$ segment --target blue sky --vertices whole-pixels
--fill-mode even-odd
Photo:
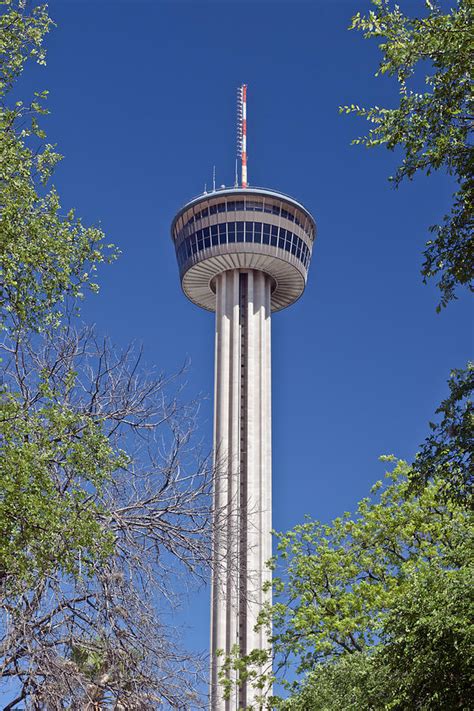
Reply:
[[[25,99],[31,90],[49,89],[51,116],[45,120],[48,137],[66,157],[54,177],[65,209],[74,206],[87,223],[102,224],[108,239],[122,249],[120,261],[100,272],[101,295],[88,297],[81,314],[120,346],[132,340],[144,343],[146,361],[172,372],[189,357],[188,394],[204,394],[200,426],[204,440],[211,443],[214,317],[189,303],[181,292],[169,229],[175,211],[210,184],[215,163],[218,183],[232,184],[235,146],[235,91],[240,82],[248,83],[249,183],[285,191],[307,206],[317,221],[318,233],[306,292],[297,304],[273,318],[273,387],[274,527],[281,530],[294,526],[307,513],[325,520],[351,509],[385,471],[377,456],[386,452],[410,459],[427,432],[427,423],[445,392],[450,368],[463,366],[472,352],[465,295],[438,316],[435,312],[438,295],[433,285],[423,286],[419,273],[428,227],[448,211],[452,184],[441,175],[418,179],[394,192],[387,179],[397,165],[397,155],[382,149],[369,151],[349,143],[368,128],[357,118],[339,116],[339,104],[396,105],[396,82],[374,77],[379,56],[376,44],[346,29],[354,12],[371,8],[368,0],[209,2],[120,2],[51,0],[50,11],[58,27],[48,38],[47,69],[30,68],[22,83]],[[208,647],[208,592],[190,599],[187,640],[198,648]],[[422,1],[401,3],[408,11],[422,11]]]

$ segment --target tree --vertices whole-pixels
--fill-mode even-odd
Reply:
[[[443,415],[439,423],[430,423],[431,434],[426,440],[415,459],[410,476],[410,480],[414,488],[418,489],[424,485],[436,474],[446,482],[440,493],[443,499],[450,498],[467,507],[472,507],[473,483],[473,460],[474,442],[473,433],[474,415],[471,397],[474,381],[474,375],[472,363],[464,370],[457,369],[452,371],[449,381],[450,394],[437,409],[436,414]]]
[[[418,495],[412,493],[408,479],[409,466],[399,461],[388,477],[393,481],[385,486],[380,482],[373,488],[373,496],[360,502],[355,517],[347,513],[327,526],[311,519],[278,537],[278,553],[273,565],[282,573],[273,581],[277,602],[262,615],[261,623],[274,623],[273,646],[286,674],[291,661],[304,680],[286,684],[291,693],[289,701],[273,701],[280,708],[301,711],[311,709],[398,710],[468,708],[470,670],[472,662],[472,598],[469,593],[472,582],[472,531],[469,511],[453,502],[439,505],[439,492],[445,481],[432,479]]]
[[[399,85],[400,98],[398,107],[391,109],[376,106],[368,109],[353,105],[340,107],[342,113],[353,113],[368,120],[373,125],[367,135],[352,142],[370,147],[384,145],[392,151],[398,146],[403,152],[403,160],[392,179],[397,187],[404,178],[411,179],[418,173],[428,174],[443,169],[456,180],[457,188],[453,195],[451,213],[444,217],[443,223],[430,228],[434,237],[427,242],[422,270],[424,281],[437,275],[441,298],[439,309],[454,298],[458,285],[471,287],[474,270],[473,227],[474,152],[470,141],[473,119],[473,103],[471,87],[472,53],[471,41],[472,3],[468,0],[458,0],[456,9],[444,14],[434,0],[426,0],[427,16],[418,18],[405,16],[398,5],[392,6],[390,0],[371,0],[375,8],[363,17],[359,12],[353,17],[351,28],[362,31],[365,38],[380,38],[382,58],[376,75],[396,76]],[[426,90],[420,90],[421,74],[427,65],[430,73],[425,78]]]
[[[13,86],[20,76],[28,59],[32,59],[40,64],[45,64],[44,38],[53,24],[44,5],[36,6],[28,13],[24,2],[13,0],[0,0],[4,8],[0,15],[0,326],[11,328],[23,324],[38,329],[45,322],[57,321],[66,296],[81,296],[85,287],[97,292],[98,286],[93,277],[98,265],[115,257],[114,249],[103,247],[104,235],[99,228],[85,227],[72,210],[62,213],[58,194],[54,187],[46,188],[54,169],[62,158],[51,143],[45,143],[46,136],[40,125],[40,119],[47,111],[43,105],[48,92],[37,92],[30,103],[19,101],[8,103]]]
[[[87,329],[78,335],[71,327],[42,332],[40,348],[37,335],[30,342],[22,335],[13,347],[3,345],[5,382],[19,393],[8,422],[1,473],[0,522],[4,542],[1,550],[2,578],[0,585],[0,680],[16,680],[15,698],[36,709],[94,708],[94,700],[101,699],[101,708],[155,709],[161,705],[173,708],[198,708],[201,702],[194,689],[203,660],[180,649],[177,630],[163,623],[163,612],[179,600],[179,590],[204,579],[210,559],[210,472],[207,461],[193,443],[196,407],[180,403],[179,392],[173,395],[173,380],[147,374],[140,365],[141,354],[117,353]]]
[[[2,382],[0,396],[0,686],[10,699],[4,709],[115,709],[198,708],[203,704],[195,685],[203,663],[200,655],[187,653],[181,646],[177,628],[165,621],[189,586],[203,581],[210,559],[211,515],[210,470],[194,437],[196,405],[183,403],[178,379],[146,371],[132,348],[117,352],[88,328],[74,328],[78,299],[85,287],[97,292],[94,273],[99,263],[111,260],[117,252],[103,245],[104,234],[96,228],[84,227],[71,211],[63,215],[56,190],[46,186],[59,157],[39,126],[46,93],[36,94],[31,104],[6,104],[28,58],[44,63],[43,41],[52,24],[45,5],[26,11],[24,1],[4,0],[0,23],[0,304]]]

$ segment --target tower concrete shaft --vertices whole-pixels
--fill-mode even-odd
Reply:
[[[222,700],[222,687],[217,681],[222,657],[215,656],[218,649],[227,655],[237,646],[243,655],[254,649],[264,649],[267,645],[264,630],[254,631],[258,615],[265,601],[270,599],[271,593],[262,591],[264,583],[272,578],[265,564],[271,556],[271,304],[272,278],[264,272],[250,269],[234,269],[220,273],[215,280],[216,302],[215,389],[214,431],[215,475],[214,497],[215,513],[214,562],[212,592],[211,625],[211,706],[212,711],[234,711],[254,703],[255,693],[248,684],[235,691],[229,700]]]

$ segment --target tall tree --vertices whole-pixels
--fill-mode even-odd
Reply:
[[[452,11],[443,13],[435,0],[425,0],[427,12],[425,17],[409,17],[389,0],[372,0],[375,9],[364,15],[358,13],[353,17],[351,28],[363,32],[364,38],[378,38],[382,57],[377,74],[395,76],[399,85],[399,105],[395,108],[376,107],[364,108],[354,105],[340,107],[342,113],[353,113],[368,120],[372,127],[367,135],[352,142],[370,147],[384,145],[391,150],[401,148],[404,159],[391,179],[397,187],[403,179],[412,179],[415,174],[443,170],[453,177],[456,183],[450,214],[446,215],[442,223],[431,227],[432,238],[427,242],[422,270],[424,281],[436,275],[441,295],[439,309],[455,297],[457,286],[468,286],[471,290],[474,271],[473,225],[474,153],[471,141],[474,112],[471,84],[472,78],[472,3],[468,0],[459,0]],[[423,74],[427,71],[422,89]]]
[[[63,214],[56,189],[47,185],[60,157],[46,139],[40,124],[46,93],[37,94],[31,103],[11,102],[12,91],[28,59],[45,63],[43,41],[52,24],[45,5],[28,9],[22,0],[4,0],[0,21],[0,301],[2,383],[0,395],[0,688],[9,698],[4,709],[25,708],[34,710],[200,708],[202,704],[195,686],[203,660],[181,648],[177,629],[166,623],[165,611],[173,610],[181,590],[202,579],[210,556],[210,474],[207,462],[194,443],[195,405],[182,403],[173,380],[143,369],[140,353],[118,352],[86,328],[77,333],[74,327],[77,299],[86,287],[96,292],[94,273],[99,264],[115,257],[115,250],[103,246],[104,236],[99,229],[84,226],[71,211]]]

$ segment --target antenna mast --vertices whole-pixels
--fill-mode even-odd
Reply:
[[[247,175],[247,84],[242,84],[237,91],[237,156],[241,161],[241,183],[243,188],[248,188]]]

